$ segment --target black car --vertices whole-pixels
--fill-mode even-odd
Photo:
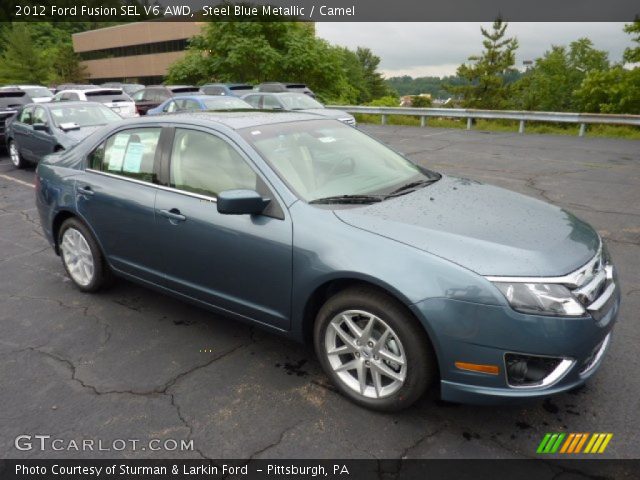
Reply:
[[[257,86],[257,90],[260,92],[278,93],[287,92],[303,93],[310,96],[310,97],[315,98],[315,93],[304,84],[298,83],[268,82],[263,82]]]
[[[200,89],[196,86],[178,85],[160,85],[156,86],[150,86],[138,91],[131,96],[136,105],[137,112],[141,115],[146,115],[147,111],[158,106],[169,98],[183,94],[192,94],[199,93]]]
[[[45,156],[54,152],[69,149],[101,126],[123,120],[120,116],[104,105],[92,102],[65,102],[61,103],[28,104],[20,107],[14,115],[6,122],[5,139],[10,158],[16,168],[23,168],[28,163],[37,163]]]
[[[16,88],[2,88],[0,91],[0,141],[4,144],[5,136],[5,122],[16,114],[19,108],[26,104],[31,103],[31,101],[24,91]]]

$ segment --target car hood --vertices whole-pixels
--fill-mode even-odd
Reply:
[[[311,109],[297,110],[303,112],[321,115],[325,117],[338,119],[339,118],[352,118],[352,115],[344,111],[326,108],[320,108],[316,109]]]
[[[439,181],[408,194],[363,207],[336,209],[335,214],[347,224],[412,246],[443,258],[483,275],[508,276],[554,276],[567,274],[583,265],[594,256],[601,241],[593,228],[567,211],[535,199],[500,188],[461,178],[443,176]]]

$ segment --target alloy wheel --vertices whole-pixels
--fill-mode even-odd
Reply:
[[[94,259],[91,250],[87,241],[81,232],[74,228],[68,228],[63,235],[60,247],[62,252],[63,260],[72,279],[78,284],[84,287],[88,286],[93,279],[95,270]]]
[[[10,158],[13,164],[17,167],[19,166],[21,161],[20,159],[20,155],[17,148],[16,144],[12,141],[9,144],[9,150]]]
[[[344,384],[354,391],[367,398],[382,398],[394,394],[402,387],[406,379],[407,361],[403,346],[394,330],[380,318],[368,312],[359,310],[347,310],[336,315],[331,321],[326,329],[325,340],[326,354],[331,367]]]

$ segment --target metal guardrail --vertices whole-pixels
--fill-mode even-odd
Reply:
[[[388,116],[395,115],[415,116],[419,117],[421,127],[427,126],[427,117],[452,118],[467,118],[467,130],[472,129],[474,119],[501,119],[519,121],[519,133],[525,133],[525,122],[529,121],[542,122],[573,123],[580,125],[579,136],[585,136],[587,124],[606,124],[640,126],[640,115],[597,114],[583,113],[547,112],[525,111],[459,109],[445,108],[382,107],[361,106],[343,106],[331,105],[326,108],[339,109],[351,113],[381,115],[381,125],[386,125]]]

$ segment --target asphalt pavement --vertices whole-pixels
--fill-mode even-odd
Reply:
[[[34,169],[15,170],[4,153],[0,153],[0,426],[0,458],[513,458],[536,457],[535,449],[546,432],[611,432],[614,436],[602,458],[640,458],[640,317],[640,141],[387,126],[364,126],[364,130],[408,155],[415,162],[435,170],[501,186],[566,208],[593,225],[607,241],[620,273],[623,303],[611,347],[600,370],[584,388],[543,401],[508,407],[480,407],[446,404],[431,393],[407,411],[395,414],[374,413],[354,405],[335,392],[321,371],[311,348],[215,315],[121,279],[107,292],[92,295],[79,293],[65,276],[61,263],[43,238],[34,204]],[[152,450],[149,439],[193,442],[193,449]],[[40,449],[34,435],[49,435],[62,450]],[[111,449],[77,451],[72,445],[90,439]],[[18,435],[32,436],[32,449],[18,450],[14,444]],[[135,450],[129,445],[121,451],[116,440],[139,440]]]

